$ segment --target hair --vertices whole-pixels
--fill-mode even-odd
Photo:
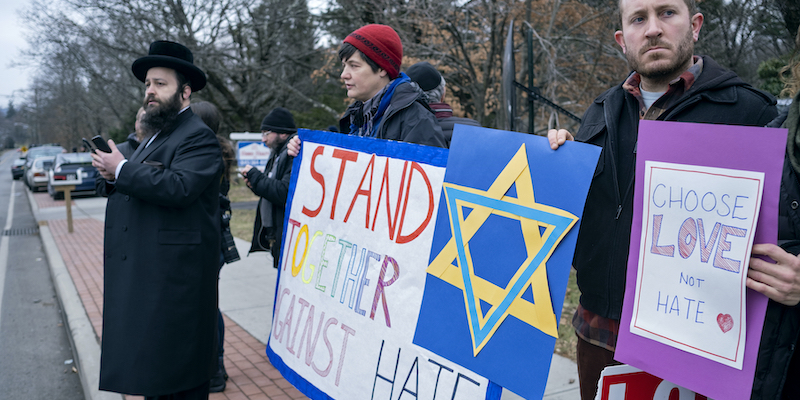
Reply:
[[[203,100],[202,102],[192,103],[191,106],[192,111],[200,117],[203,121],[215,134],[218,133],[221,119],[221,115],[217,107],[213,104]]]
[[[191,90],[192,84],[192,83],[190,79],[184,74],[178,71],[179,70],[174,70],[176,75],[178,86],[178,92],[182,92],[185,86],[189,86]]]
[[[343,42],[338,52],[339,59],[343,62],[348,60],[357,52],[360,56],[371,68],[374,73],[377,73],[381,68],[372,60],[350,43]]]
[[[137,120],[142,117],[140,116],[145,113],[145,111],[144,107],[140,107],[137,111],[136,116],[136,120]]]
[[[446,84],[444,77],[441,77],[440,84],[436,87],[430,90],[424,92],[427,98],[428,103],[436,103],[440,102],[444,93]]]
[[[683,0],[687,7],[690,17],[699,12],[697,5],[696,0]],[[622,9],[621,4],[623,0],[617,0],[617,13],[620,23],[622,23]]]
[[[796,36],[795,51],[788,65],[784,66],[780,71],[779,75],[785,86],[779,95],[794,98],[800,91],[800,28],[799,28]]]
[[[208,127],[216,134],[222,153],[224,168],[223,175],[226,180],[230,180],[231,168],[237,164],[236,154],[229,140],[218,133],[221,119],[221,115],[217,107],[212,103],[205,101],[196,103],[192,103],[191,106],[192,111],[199,116]]]

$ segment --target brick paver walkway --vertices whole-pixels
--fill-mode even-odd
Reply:
[[[277,400],[304,399],[307,398],[283,378],[280,374],[269,362],[265,353],[265,344],[260,342],[231,320],[224,315],[225,324],[224,361],[229,378],[225,392],[211,394],[209,400]],[[66,220],[52,220],[47,223],[52,233],[61,255],[70,274],[96,333],[100,338],[102,323],[103,284],[102,252],[103,234],[103,223],[93,219],[74,219],[73,224],[73,234],[68,233]],[[36,194],[35,198],[40,207],[63,205],[63,201],[54,201],[46,194]],[[141,399],[141,397],[128,396],[127,399]]]

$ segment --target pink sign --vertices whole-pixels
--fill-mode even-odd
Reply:
[[[740,366],[725,365],[719,361],[681,350],[663,342],[631,333],[630,328],[636,293],[637,272],[642,242],[645,162],[658,162],[764,173],[763,195],[757,220],[754,243],[776,243],[779,191],[786,139],[786,130],[782,129],[653,121],[641,121],[638,137],[633,219],[625,298],[615,357],[618,361],[629,364],[669,381],[711,398],[728,399],[749,399],[752,385],[764,317],[768,298],[751,290],[746,290],[745,327],[746,337]],[[723,316],[708,322],[723,331],[730,323],[723,312]],[[742,273],[746,273],[747,260],[742,260]]]

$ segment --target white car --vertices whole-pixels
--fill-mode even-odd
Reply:
[[[55,156],[42,156],[28,161],[28,164],[26,168],[26,172],[25,181],[28,187],[34,192],[38,191],[39,188],[46,188],[49,180],[48,174],[48,170],[52,168],[53,163]]]

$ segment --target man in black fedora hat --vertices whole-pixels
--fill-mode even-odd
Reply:
[[[146,85],[144,105],[147,124],[156,132],[149,140],[144,141],[127,160],[109,139],[110,153],[95,151],[93,164],[106,180],[107,203],[104,244],[104,295],[100,389],[156,399],[207,399],[210,379],[216,367],[217,276],[220,248],[219,182],[223,166],[219,144],[214,134],[189,107],[191,92],[201,90],[206,84],[205,74],[193,63],[192,53],[184,46],[175,42],[159,41],[151,44],[148,56],[137,59],[132,66],[133,74]]]
[[[241,172],[251,190],[260,197],[257,209],[251,246],[249,252],[270,251],[273,258],[273,267],[278,269],[280,255],[285,209],[291,177],[293,157],[287,154],[287,142],[296,134],[297,130],[293,116],[290,111],[282,107],[276,107],[263,120],[261,126],[262,142],[271,149],[271,154],[263,173],[250,165],[246,165]]]

